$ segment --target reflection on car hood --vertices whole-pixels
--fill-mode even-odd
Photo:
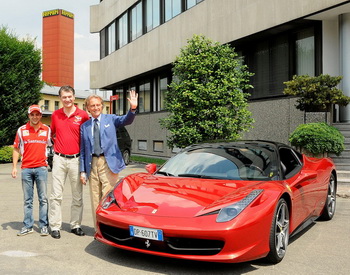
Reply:
[[[183,178],[159,176],[155,176],[143,173],[131,175],[123,179],[115,190],[114,194],[119,206],[122,210],[141,214],[152,215],[178,217],[191,217],[200,215],[214,211],[230,204],[245,197],[252,189],[255,189],[259,182],[226,180],[201,179],[195,178]]]

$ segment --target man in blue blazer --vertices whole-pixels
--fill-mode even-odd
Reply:
[[[101,198],[110,191],[117,181],[119,172],[125,168],[125,164],[123,160],[121,152],[118,146],[117,137],[117,128],[123,126],[131,124],[134,119],[137,106],[138,95],[132,90],[128,99],[130,105],[130,109],[126,115],[120,116],[113,114],[102,114],[104,103],[102,98],[97,95],[90,95],[85,101],[85,105],[88,111],[91,115],[91,119],[82,124],[80,128],[80,174],[81,172],[80,181],[85,185],[89,179],[92,209],[94,225],[96,230],[96,222],[95,211]]]

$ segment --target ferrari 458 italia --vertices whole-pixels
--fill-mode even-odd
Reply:
[[[279,263],[285,257],[289,238],[317,219],[331,220],[335,212],[336,200],[337,177],[334,163],[328,158],[317,159],[308,157],[284,144],[266,141],[242,141],[226,143],[209,143],[190,146],[178,153],[159,168],[152,164],[146,166],[147,172],[133,174],[121,179],[106,197],[104,197],[96,211],[98,229],[94,237],[103,243],[123,249],[167,257],[217,262],[240,262],[263,258],[272,263]]]

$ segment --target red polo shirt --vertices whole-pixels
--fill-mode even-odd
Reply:
[[[71,155],[76,154],[80,152],[80,125],[89,119],[88,113],[76,107],[76,111],[69,117],[64,113],[63,108],[57,110],[52,114],[51,119],[51,129],[54,142],[54,151],[62,154]]]
[[[14,143],[14,148],[19,148],[22,156],[22,163],[21,168],[33,168],[38,167],[47,166],[47,145],[51,146],[51,139],[50,141],[51,132],[50,128],[46,125],[39,122],[39,127],[38,131],[34,131],[36,130],[28,123],[20,127],[17,131]]]

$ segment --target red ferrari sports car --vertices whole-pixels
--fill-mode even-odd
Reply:
[[[239,262],[265,258],[272,263],[279,263],[285,256],[289,238],[319,218],[330,220],[335,215],[337,179],[334,162],[328,158],[317,159],[308,157],[283,144],[266,141],[241,141],[226,143],[211,143],[189,146],[170,159],[158,170],[154,164],[146,165],[147,173],[136,173],[121,179],[110,193],[104,197],[96,211],[98,229],[94,237],[103,243],[124,249],[167,257],[217,262]]]

